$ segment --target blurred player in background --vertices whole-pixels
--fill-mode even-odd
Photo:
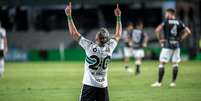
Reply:
[[[124,66],[126,70],[127,70],[129,66],[130,58],[132,55],[132,51],[133,51],[130,44],[130,40],[131,34],[133,30],[133,23],[131,22],[129,22],[126,27],[126,28],[123,32],[123,36],[122,34],[124,45],[123,49],[124,57]]]
[[[144,50],[143,48],[147,47],[148,38],[147,34],[143,31],[143,23],[141,21],[137,21],[135,24],[134,29],[133,28],[133,24],[131,23],[129,23],[126,29],[123,34],[124,34],[124,40],[125,44],[124,51],[125,58],[124,62],[125,64],[125,68],[128,69],[129,59],[130,56],[131,58],[132,54],[136,60],[135,63],[135,67],[134,71],[137,76],[140,72],[140,68],[142,59],[144,56]]]
[[[184,23],[176,18],[176,11],[173,9],[171,8],[166,10],[165,15],[166,20],[161,23],[156,29],[155,31],[156,35],[159,40],[160,44],[162,48],[160,55],[160,60],[159,69],[158,80],[156,83],[152,84],[152,87],[159,87],[162,85],[162,81],[165,70],[164,69],[166,63],[171,59],[172,63],[172,67],[173,71],[172,76],[172,80],[170,84],[171,88],[172,87],[176,86],[176,80],[178,72],[179,65],[178,65],[181,59],[180,58],[180,47],[179,43],[183,41],[187,36],[191,34],[191,32],[189,28],[184,25]],[[161,36],[160,33],[162,30],[163,29],[164,31],[164,36]]]
[[[134,24],[134,28],[131,34],[130,41],[131,44],[130,44],[133,50],[133,54],[135,58],[135,73],[137,76],[140,72],[140,69],[142,61],[142,59],[144,56],[144,50],[143,48],[147,47],[148,37],[148,36],[143,30],[144,26],[142,21],[139,20]]]
[[[96,42],[93,42],[83,37],[78,31],[74,24],[71,14],[72,10],[71,5],[71,3],[66,7],[65,12],[68,18],[68,26],[70,34],[79,44],[85,51],[86,55],[85,65],[85,69],[83,81],[83,87],[81,92],[80,101],[109,101],[108,89],[107,88],[108,84],[107,77],[107,69],[108,71],[107,65],[109,62],[111,58],[113,51],[117,45],[118,42],[121,37],[122,30],[121,17],[121,11],[119,8],[118,3],[116,8],[114,11],[116,18],[116,24],[115,37],[113,38],[109,38],[109,33],[107,29],[105,28],[101,28],[96,34]]]
[[[0,77],[3,75],[4,71],[4,57],[7,52],[8,49],[7,44],[6,31],[3,27],[2,29],[1,23],[0,21]]]

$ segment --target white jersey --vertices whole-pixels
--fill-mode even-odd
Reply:
[[[0,27],[0,50],[4,50],[4,39],[6,36],[6,30],[5,29]]]
[[[83,80],[83,84],[84,84],[95,87],[103,88],[108,86],[107,76],[107,72],[108,70],[107,65],[110,61],[113,51],[117,45],[117,41],[115,39],[111,39],[102,47],[101,47],[97,44],[91,41],[86,39],[83,37],[81,37],[79,41],[79,43],[83,49],[84,49],[86,54],[85,65],[84,75]]]

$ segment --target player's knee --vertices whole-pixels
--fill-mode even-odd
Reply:
[[[179,64],[177,63],[172,63],[172,66],[175,67],[177,66],[178,68]]]
[[[175,64],[172,64],[173,69],[178,70],[179,65],[177,63],[173,63]]]
[[[135,63],[135,64],[140,65],[141,63],[141,59],[137,59]]]
[[[159,66],[163,66],[164,67],[166,63],[167,62],[160,61],[160,62]]]
[[[160,63],[159,66],[159,68],[164,68],[164,65],[166,64]]]

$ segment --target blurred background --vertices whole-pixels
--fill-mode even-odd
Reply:
[[[79,60],[83,60],[85,56],[84,51],[78,46],[77,42],[73,41],[71,37],[69,36],[67,26],[67,19],[65,15],[64,8],[68,1],[64,0],[0,0],[0,19],[2,26],[6,29],[8,42],[9,51],[6,57],[6,61],[62,61]],[[177,14],[178,18],[184,22],[192,31],[192,36],[188,39],[182,43],[181,47],[182,51],[181,54],[183,60],[201,60],[201,38],[200,40],[201,27],[200,22],[201,14],[200,10],[201,2],[200,0],[72,0],[73,6],[73,15],[74,21],[81,34],[89,39],[93,40],[96,32],[99,27],[107,27],[112,35],[115,27],[115,17],[113,13],[114,8],[116,3],[119,3],[122,11],[122,18],[123,28],[125,29],[127,22],[133,22],[139,19],[143,21],[145,28],[145,32],[147,32],[150,39],[148,46],[145,50],[146,55],[145,59],[156,59],[157,61],[160,51],[160,47],[154,33],[154,29],[164,20],[163,14],[166,8],[174,8],[177,10]],[[120,42],[114,53],[113,59],[123,59],[123,52],[122,48],[123,42]]]

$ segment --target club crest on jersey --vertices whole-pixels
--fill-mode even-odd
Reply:
[[[97,52],[97,48],[93,48],[93,52]]]

